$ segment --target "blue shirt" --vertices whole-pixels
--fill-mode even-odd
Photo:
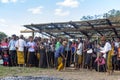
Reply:
[[[65,48],[62,44],[56,51],[55,54],[55,58],[57,58],[61,56],[61,54],[63,54],[65,50]]]
[[[10,40],[8,47],[9,47],[9,50],[16,50],[15,43],[16,45],[16,40],[12,40],[14,39]]]
[[[70,49],[71,43],[69,41],[65,49],[66,51],[70,51]]]

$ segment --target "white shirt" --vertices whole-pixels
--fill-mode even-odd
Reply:
[[[16,43],[16,45],[15,45],[18,49],[18,51],[24,51],[24,47],[26,46],[26,42],[22,39],[19,39]]]
[[[113,43],[116,45],[114,46],[118,48],[120,43],[118,42]]]
[[[35,42],[28,42],[27,45],[27,47],[29,47],[28,51],[31,52],[35,52],[35,48],[36,46]]]
[[[106,58],[106,53],[112,49],[111,44],[108,42],[106,42],[104,47],[102,48],[103,47],[99,48],[102,50],[100,52],[104,53],[103,57]]]
[[[0,59],[0,65],[3,65],[3,59]]]
[[[78,55],[82,55],[83,45],[82,43],[79,43],[78,47],[77,50],[78,48],[77,53]]]

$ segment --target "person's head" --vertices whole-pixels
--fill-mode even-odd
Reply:
[[[24,39],[24,36],[22,35],[20,35],[20,39]]]
[[[101,39],[101,43],[104,44],[106,39],[105,36],[102,36]]]
[[[3,42],[8,42],[8,40],[9,39],[5,38],[4,37]]]
[[[73,39],[72,44],[75,44],[75,40],[74,41]]]
[[[62,38],[60,38],[57,40],[61,43],[62,42]]]
[[[12,36],[12,39],[16,40],[14,39],[16,39],[16,35],[14,33]]]
[[[118,38],[116,38],[115,41],[118,42],[120,41],[120,39]]]
[[[31,42],[33,41],[33,37],[31,35],[29,38],[30,43]]]
[[[66,39],[64,40],[68,42],[68,38],[64,38]]]
[[[62,44],[64,46],[68,45],[67,44],[67,41],[63,41]]]

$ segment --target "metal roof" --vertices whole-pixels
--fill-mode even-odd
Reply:
[[[58,37],[61,36],[74,38],[77,37],[85,37],[85,36],[90,38],[91,37],[94,35],[102,35],[100,36],[104,35],[109,36],[119,37],[120,35],[120,20],[117,21],[108,19],[99,19],[95,20],[81,21],[76,21],[62,22],[52,23],[38,24],[34,24],[24,25],[24,27],[28,28],[26,29],[31,29],[29,30],[20,31],[23,33],[36,32],[38,32],[43,35],[48,36]]]

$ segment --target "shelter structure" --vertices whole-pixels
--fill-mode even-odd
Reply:
[[[34,35],[34,33],[37,32],[43,35],[50,37],[50,36],[55,37],[62,37],[60,36],[65,37],[73,38],[82,37],[86,37],[90,38],[95,36],[97,35],[102,36],[104,35],[110,37],[120,37],[120,20],[116,21],[117,20],[107,19],[99,19],[95,20],[81,21],[77,21],[61,22],[51,23],[37,24],[33,24],[25,25],[23,26],[27,28],[27,30],[24,30],[20,32],[23,33],[33,33],[33,37]]]

